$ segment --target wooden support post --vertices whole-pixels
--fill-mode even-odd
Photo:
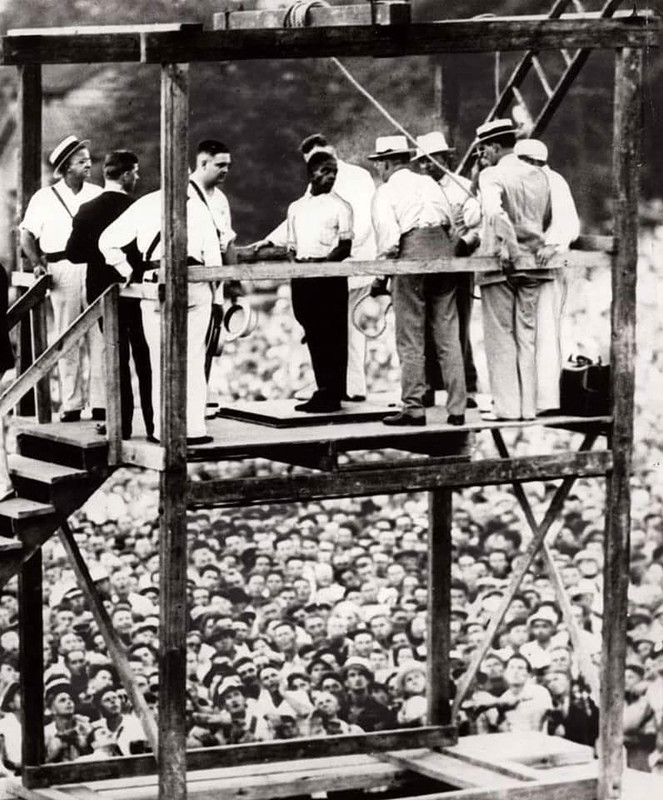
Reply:
[[[612,414],[614,419],[612,430],[613,469],[608,478],[608,495],[605,538],[604,593],[604,619],[610,623],[603,626],[603,644],[601,674],[599,800],[610,800],[622,797],[624,670],[626,645],[627,595],[629,576],[630,493],[629,483],[632,465],[635,350],[638,212],[638,169],[642,116],[641,94],[643,54],[640,50],[623,49],[616,54],[613,150],[613,197],[614,230],[618,244],[612,272],[611,343]]]
[[[162,268],[165,272],[165,294],[162,306],[161,353],[161,441],[165,447],[165,469],[160,478],[161,513],[160,534],[161,596],[159,747],[159,800],[185,800],[187,795],[186,774],[186,717],[185,713],[186,659],[186,575],[187,563],[186,540],[186,501],[187,479],[186,446],[187,336],[187,223],[186,208],[188,175],[187,162],[188,140],[188,65],[164,64],[162,68],[161,101],[162,240],[163,244]]]
[[[122,426],[121,422],[119,336],[118,309],[119,286],[115,285],[104,297],[103,317],[104,329],[106,381],[106,423],[109,446],[108,453],[108,465],[116,465],[121,464],[122,446]]]
[[[450,683],[449,654],[451,647],[450,625],[451,541],[452,508],[453,492],[449,489],[440,489],[429,494],[428,551],[429,555],[428,576],[429,595],[427,624],[428,628],[427,643],[427,681],[428,725],[448,724],[450,717]]]
[[[148,706],[142,693],[138,687],[124,647],[118,637],[102,599],[96,590],[86,563],[81,554],[79,547],[67,522],[63,520],[60,527],[60,541],[66,551],[80,587],[85,595],[91,612],[103,637],[109,654],[116,669],[121,682],[129,697],[136,713],[141,722],[145,736],[156,757],[158,750],[157,726],[153,715]]]
[[[19,149],[18,162],[16,222],[21,221],[31,197],[41,187],[42,115],[42,101],[41,68],[40,64],[27,64],[18,68],[18,91],[17,106]],[[20,326],[19,343],[18,375],[25,372],[33,361],[32,344],[31,319],[28,314]],[[31,417],[35,412],[34,392],[28,392],[19,404],[19,413]],[[16,262],[22,270],[23,261],[21,255],[20,243],[17,238],[17,255]]]
[[[19,637],[20,641],[19,660],[22,712],[22,762],[25,767],[40,766],[45,760],[43,699],[44,695],[43,672],[43,622],[42,567],[41,550],[37,550],[23,565],[19,574]]]

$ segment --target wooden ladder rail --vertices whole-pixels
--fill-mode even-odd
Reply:
[[[541,111],[534,121],[531,136],[537,136],[541,134],[554,114],[575,79],[588,59],[591,51],[587,49],[578,49],[572,57],[566,50],[559,50],[567,66],[559,79],[552,88],[545,77],[542,66],[538,60],[538,50],[528,50],[514,69],[484,121],[488,122],[497,118],[506,112],[517,93],[520,99],[519,88],[533,67],[547,95],[547,99]],[[571,0],[557,0],[546,17],[550,19],[559,19],[570,5],[578,6]],[[621,4],[623,0],[607,0],[598,13],[598,18],[606,18],[611,16]],[[465,153],[456,170],[460,175],[466,170],[470,162],[473,149],[471,145]]]
[[[69,328],[49,347],[42,352],[25,372],[20,375],[0,396],[0,417],[6,415],[20,400],[29,391],[45,378],[65,352],[77,345],[93,326],[101,319],[105,320],[107,412],[107,433],[109,444],[109,464],[116,465],[120,462],[121,452],[121,435],[120,402],[117,384],[119,373],[119,343],[117,313],[119,285],[115,284],[106,290],[76,318]]]

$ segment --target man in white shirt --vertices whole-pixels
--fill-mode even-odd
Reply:
[[[205,354],[205,336],[210,319],[212,300],[212,286],[209,282],[189,283],[188,290],[187,385],[187,443],[192,446],[212,441],[212,437],[207,435],[205,420],[207,389],[204,370]],[[155,268],[159,269],[161,254],[161,190],[142,196],[104,231],[99,240],[99,248],[107,263],[123,274],[128,274],[129,267],[123,248],[135,240],[144,261],[151,262]],[[220,266],[222,261],[218,236],[210,214],[190,187],[187,206],[188,246],[188,263],[192,265]],[[159,433],[161,408],[160,397],[161,372],[160,363],[161,337],[161,301],[157,299],[145,299],[141,301],[145,334],[150,350],[153,379],[153,400],[155,431]]]
[[[305,138],[300,145],[301,155],[306,163],[314,153],[324,151],[336,157],[338,172],[332,190],[352,207],[353,215],[353,230],[352,249],[348,260],[361,261],[373,261],[376,257],[375,238],[371,218],[371,206],[375,190],[373,178],[367,170],[339,158],[335,149],[322,134],[316,133]],[[348,291],[348,334],[346,399],[356,402],[364,400],[367,393],[365,371],[366,337],[352,322],[352,310],[371,282],[371,276],[351,276],[347,279]],[[285,247],[287,243],[287,221],[284,221],[263,240],[255,245],[271,244],[277,247]]]
[[[309,400],[295,406],[295,410],[310,413],[339,411],[345,393],[347,354],[347,279],[341,276],[320,278],[296,278],[291,281],[293,313],[304,330],[318,389]],[[353,219],[352,207],[332,191],[337,174],[337,161],[329,152],[319,151],[307,161],[307,170],[310,182],[310,192],[291,204],[288,210],[287,227],[288,252],[298,262],[340,261],[348,257],[351,251]]]
[[[553,280],[544,282],[540,290],[537,310],[536,339],[537,391],[536,407],[538,415],[557,413],[560,407],[559,382],[562,366],[561,330],[562,316],[568,289],[568,279],[563,269],[556,269]],[[580,234],[580,223],[569,185],[563,176],[548,166],[548,147],[538,139],[526,139],[516,142],[514,153],[525,162],[541,168],[548,179],[551,193],[551,220],[545,231],[544,250],[552,255],[568,251],[570,245]]]
[[[425,367],[425,341],[428,328],[447,386],[448,424],[461,425],[465,422],[466,389],[460,340],[456,292],[457,280],[454,274],[436,273],[424,275],[398,275],[393,278],[392,290],[396,323],[396,345],[401,366],[402,410],[383,419],[386,425],[426,425],[424,398],[426,390]],[[441,188],[432,178],[413,172],[409,165],[411,153],[405,136],[380,136],[376,141],[376,151],[369,158],[375,161],[383,183],[377,190],[373,202],[372,217],[377,239],[378,259],[430,259],[452,254],[453,246],[446,231],[451,227],[452,221],[446,209]]]
[[[19,228],[21,245],[30,267],[36,276],[49,272],[52,280],[50,297],[53,309],[56,338],[61,336],[86,307],[86,264],[72,264],[65,256],[65,250],[72,228],[73,219],[81,205],[97,197],[102,192],[101,188],[88,182],[91,169],[89,142],[69,135],[53,150],[48,159],[56,177],[61,178],[54,185],[38,190],[31,199]],[[59,361],[61,393],[61,422],[74,422],[79,420],[84,406],[83,387],[85,380],[82,367],[84,350],[81,346],[70,349]],[[90,360],[89,397],[93,419],[105,419],[105,390],[103,376],[103,338],[99,327],[95,324],[87,336]]]
[[[481,208],[478,199],[471,194],[471,181],[459,175],[450,175],[450,156],[456,149],[449,146],[443,133],[438,130],[417,137],[418,148],[413,160],[423,174],[427,174],[440,184],[442,191],[446,210],[453,223],[451,233],[455,243],[454,256],[469,256],[478,247],[481,218]],[[457,273],[456,303],[458,308],[460,336],[468,398],[467,408],[476,408],[477,374],[470,337],[470,327],[474,288],[474,272]],[[434,389],[443,387],[444,376],[440,376],[434,353],[430,359],[427,347],[427,375],[429,383],[425,405],[434,405]]]

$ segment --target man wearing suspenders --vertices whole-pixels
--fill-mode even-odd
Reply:
[[[74,264],[65,258],[65,248],[72,229],[72,221],[80,206],[101,194],[101,188],[88,182],[91,168],[89,141],[68,135],[51,153],[48,160],[59,180],[54,185],[38,190],[31,199],[20,227],[21,246],[32,270],[38,276],[48,271],[52,277],[51,300],[54,316],[54,333],[57,338],[65,331],[86,307],[86,264]],[[84,379],[82,364],[84,352],[82,347],[76,347],[63,355],[59,362],[61,393],[61,422],[78,422],[85,404],[83,391]],[[90,363],[89,398],[93,419],[105,419],[105,396],[103,378],[103,336],[95,324],[88,335]]]

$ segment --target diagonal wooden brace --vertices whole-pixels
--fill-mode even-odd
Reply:
[[[60,526],[59,536],[62,544],[71,562],[78,582],[86,597],[95,620],[103,636],[110,655],[123,685],[141,722],[146,738],[156,758],[158,753],[158,737],[156,721],[135,681],[134,675],[123,647],[118,638],[106,609],[95,587],[86,564],[67,521],[63,519]]]
[[[576,480],[575,475],[565,478],[554,494],[544,518],[524,553],[516,569],[512,575],[508,589],[488,626],[483,642],[475,653],[471,664],[459,683],[452,709],[452,724],[456,721],[459,710],[472,684],[511,603],[520,586],[522,580],[542,545],[549,530],[557,519]],[[592,432],[586,434],[579,450],[590,450],[599,433]]]
[[[591,660],[591,655],[584,646],[581,639],[579,627],[572,611],[570,601],[565,589],[548,543],[544,540],[542,547],[545,563],[567,626],[573,650],[577,656],[581,674],[583,675],[595,699],[599,697],[598,670]],[[513,482],[512,487],[525,516],[533,535],[536,536],[538,527],[528,498],[521,483]],[[502,458],[510,458],[509,453],[499,428],[491,431],[497,450]]]

